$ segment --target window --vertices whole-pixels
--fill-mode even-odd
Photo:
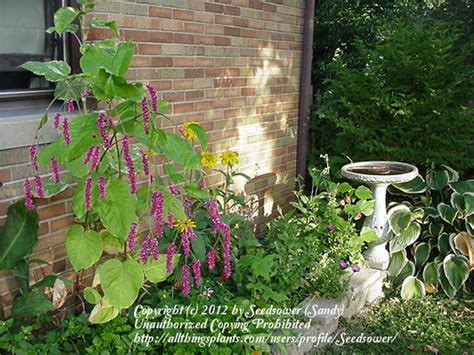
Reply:
[[[35,75],[21,68],[20,65],[27,61],[35,61],[66,60],[70,63],[71,53],[70,39],[66,35],[63,39],[45,32],[47,28],[53,25],[54,12],[65,3],[65,0],[0,0],[0,110],[6,106],[4,101],[9,101],[28,98],[30,102],[34,98],[50,98],[55,87],[43,78]],[[10,102],[8,107],[15,106]]]

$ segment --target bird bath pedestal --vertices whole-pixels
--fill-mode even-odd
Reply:
[[[410,181],[418,175],[418,169],[414,166],[406,163],[382,161],[370,161],[348,164],[342,167],[341,174],[348,179],[368,184],[372,190],[375,200],[374,213],[366,219],[365,225],[373,229],[379,237],[379,241],[371,242],[363,255],[370,267],[375,269],[386,270],[389,263],[389,254],[386,248],[386,244],[390,238],[390,232],[387,218],[386,201],[386,192],[389,185]]]

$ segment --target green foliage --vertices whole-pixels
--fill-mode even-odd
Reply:
[[[470,272],[474,266],[472,240],[473,226],[471,222],[474,211],[474,207],[470,202],[474,193],[474,187],[472,180],[458,181],[459,175],[450,168],[436,171],[431,170],[425,180],[419,179],[425,185],[418,191],[424,191],[418,194],[411,193],[406,195],[410,200],[394,206],[388,212],[389,223],[393,235],[389,245],[392,256],[388,271],[390,280],[395,287],[401,285],[402,298],[411,298],[424,296],[425,292],[432,293],[442,289],[447,296],[451,298],[465,286]],[[397,186],[390,190],[398,195],[408,191],[403,187]]]
[[[385,24],[380,27],[378,41],[371,45],[358,41],[356,46],[361,65],[352,67],[342,59],[334,61],[330,66],[336,75],[330,79],[321,105],[314,118],[316,122],[327,121],[333,125],[336,132],[328,146],[321,148],[329,153],[349,156],[355,160],[399,160],[425,166],[430,163],[451,165],[460,169],[466,169],[474,165],[472,145],[468,144],[474,133],[474,127],[469,109],[469,94],[472,90],[472,70],[466,63],[470,45],[456,46],[462,33],[445,23],[426,20],[414,22],[401,18],[392,24]]]
[[[65,243],[68,256],[75,271],[79,271],[88,268],[97,262],[101,257],[103,250],[103,245],[102,240],[99,234],[93,230],[85,231],[81,225],[74,225],[68,229]]]

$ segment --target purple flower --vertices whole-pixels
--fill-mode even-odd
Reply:
[[[334,225],[330,224],[329,223],[326,227],[326,230],[329,232],[334,232],[336,228],[335,227]]]
[[[123,148],[123,152],[128,171],[129,178],[130,188],[131,193],[135,193],[137,190],[137,184],[134,165],[130,152],[130,147],[129,140],[127,135],[126,134],[123,138],[122,146]]]
[[[211,199],[207,204],[207,208],[210,216],[211,218],[211,223],[213,227],[214,233],[217,235],[220,228],[221,221],[218,204],[216,200],[215,199]]]
[[[34,209],[33,195],[31,189],[31,185],[29,179],[26,179],[24,183],[24,187],[25,203],[25,207],[30,210]]]
[[[213,270],[216,266],[216,262],[217,256],[215,248],[211,248],[208,253],[207,258],[208,268],[209,270]]]
[[[106,193],[106,179],[104,176],[100,176],[98,180],[99,194],[99,196],[101,200],[105,199]]]
[[[53,119],[53,125],[54,129],[58,129],[60,122],[61,117],[61,113],[56,113]]]
[[[199,186],[202,190],[203,189],[206,187],[204,179],[203,179],[199,181]]]
[[[155,88],[150,84],[149,83],[145,85],[149,93],[151,99],[151,103],[153,111],[156,112],[157,110],[157,92]]]
[[[84,206],[86,210],[90,210],[91,206],[91,196],[92,182],[92,178],[89,174],[88,177],[86,179],[84,191],[84,197],[85,203],[84,201]]]
[[[191,253],[189,235],[188,237],[187,233],[182,233],[181,236],[181,241],[183,253],[185,256],[189,256]]]
[[[339,264],[339,267],[344,270],[345,269],[349,266],[347,262],[345,260],[341,260]]]
[[[82,98],[86,98],[91,96],[93,94],[88,90],[86,90],[82,92],[81,95]]]
[[[358,265],[352,265],[351,267],[354,273],[355,272],[359,272],[360,270],[360,266]]]
[[[65,117],[64,116],[63,123],[63,136],[66,144],[69,145],[71,142],[70,130],[69,126],[69,122],[67,118]]]
[[[40,198],[45,198],[45,194],[43,189],[43,185],[42,178],[38,175],[36,176],[35,177],[35,181],[36,191],[37,193]]]
[[[170,244],[167,248],[166,270],[167,274],[171,274],[173,270],[173,264],[174,254],[175,254],[177,249],[175,244]]]
[[[183,295],[188,296],[190,292],[190,286],[191,288],[190,281],[190,269],[189,265],[185,264],[182,268],[182,287],[183,287],[182,291]]]
[[[225,280],[229,279],[232,273],[231,264],[231,234],[230,227],[225,224],[221,223],[221,231],[222,229],[224,233],[223,242],[223,256],[224,266],[222,278]]]
[[[202,283],[201,272],[201,261],[198,259],[197,259],[193,261],[191,266],[192,268],[194,279],[195,284],[198,286]]]
[[[92,148],[91,159],[91,163],[90,167],[89,172],[91,172],[96,169],[99,164],[100,160],[100,146],[96,145],[95,144]]]
[[[192,227],[188,227],[186,231],[186,232],[188,236],[191,240],[195,241],[197,240],[197,236],[193,228]]]
[[[136,236],[138,229],[138,224],[134,222],[131,225],[128,235],[127,239],[127,243],[128,247],[130,250],[134,250],[136,246]]]
[[[167,219],[167,224],[170,229],[172,229],[174,224],[174,217],[172,212],[168,212]]]
[[[145,134],[149,134],[150,119],[147,101],[146,97],[143,97],[141,101],[142,112],[143,120],[143,127]]]
[[[70,113],[74,111],[74,100],[72,98],[68,98],[66,102],[67,111]]]
[[[157,234],[160,238],[163,234],[163,205],[164,201],[163,194],[161,191],[156,190],[152,192],[151,210],[151,214],[154,216],[155,220],[155,226],[157,230]]]
[[[95,147],[95,145],[89,147],[83,161],[84,164],[88,164],[88,163],[92,157],[94,153]]]
[[[158,260],[158,244],[155,238],[154,238],[150,235],[148,235],[146,239],[143,241],[140,253],[140,259],[143,264],[145,264],[147,260],[149,255],[151,254],[154,260]]]
[[[188,218],[192,218],[193,217],[192,213],[191,208],[193,204],[193,200],[187,197],[185,197],[183,201],[183,205],[185,210],[185,214],[186,214]]]
[[[110,141],[109,136],[107,132],[106,125],[106,113],[103,111],[101,111],[98,116],[97,119],[96,123],[102,140],[103,145],[106,149],[110,148]]]
[[[36,173],[38,173],[39,170],[37,161],[38,147],[36,144],[31,144],[29,147],[29,151],[30,159],[32,166],[32,170]]]
[[[173,195],[176,196],[178,195],[178,191],[174,185],[170,184],[168,187],[169,192]]]
[[[53,174],[53,178],[56,184],[60,182],[60,175],[59,166],[58,162],[54,156],[53,155],[50,159],[51,163],[51,169]]]
[[[149,164],[149,160],[148,156],[146,152],[142,150],[140,150],[142,163],[144,172],[145,175],[148,176],[150,175]]]

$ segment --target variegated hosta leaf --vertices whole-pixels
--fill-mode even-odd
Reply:
[[[469,259],[469,269],[472,270],[474,269],[474,240],[468,233],[464,232],[459,232],[454,238],[454,244],[456,249],[464,255],[468,257]]]
[[[401,291],[401,295],[402,299],[414,299],[423,298],[425,295],[425,288],[423,282],[413,276],[408,276],[404,281],[402,285]]]
[[[415,222],[410,222],[407,228],[403,230],[399,235],[394,235],[389,243],[390,249],[392,253],[399,251],[414,243],[418,238],[421,232],[421,228],[419,224]]]
[[[411,212],[409,207],[404,205],[397,205],[389,210],[388,214],[388,218],[389,224],[391,229],[395,235],[399,235],[409,226],[411,218]]]

